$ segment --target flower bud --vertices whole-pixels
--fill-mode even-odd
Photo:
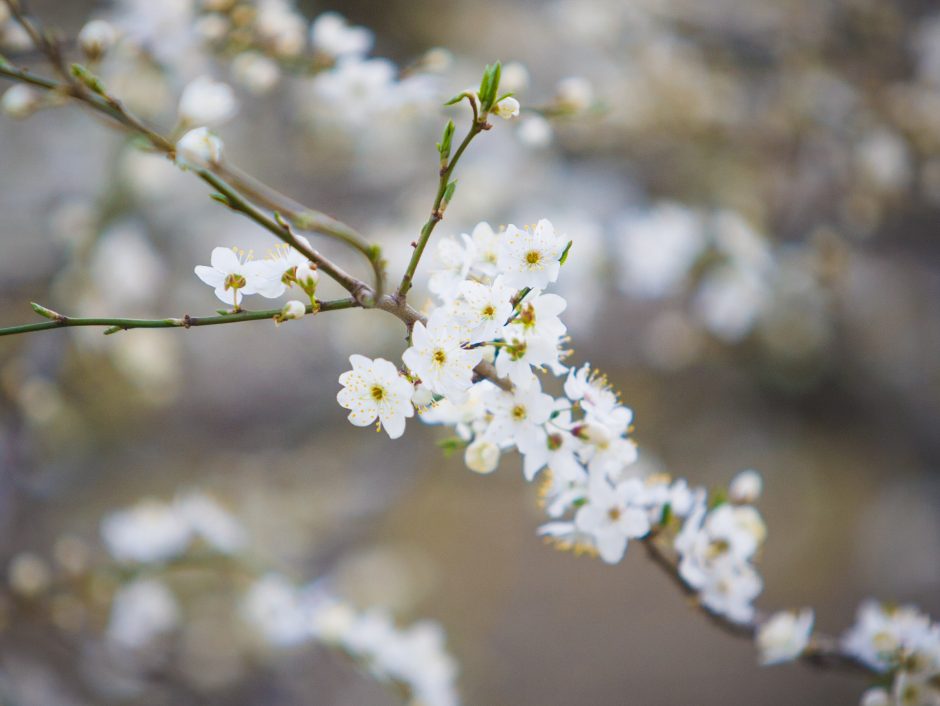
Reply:
[[[176,157],[177,163],[189,163],[199,166],[205,166],[217,164],[221,160],[223,145],[222,141],[206,127],[200,127],[186,132],[176,145]]]
[[[319,279],[319,274],[316,266],[308,262],[297,266],[295,273],[295,279],[297,283],[307,294],[311,295],[315,292]]]
[[[5,92],[0,100],[0,104],[4,113],[14,118],[25,118],[32,114],[41,104],[41,95],[34,89],[22,84],[18,84],[11,87]]]
[[[84,25],[78,35],[78,44],[88,59],[94,61],[99,59],[103,56],[113,47],[117,40],[117,33],[113,25],[103,20],[92,20]]]
[[[759,473],[753,470],[746,470],[737,474],[730,483],[729,490],[729,497],[731,501],[737,504],[750,504],[756,502],[760,496],[762,491],[762,479]]]
[[[434,396],[430,389],[425,384],[417,384],[412,397],[412,403],[419,411],[427,407],[432,404],[434,400]]]
[[[470,444],[466,449],[464,456],[466,465],[469,469],[478,473],[485,474],[493,472],[498,466],[500,455],[500,449],[495,443],[482,439],[478,439]]]
[[[301,319],[306,313],[306,308],[304,304],[297,300],[290,300],[283,307],[278,317],[280,323],[281,322],[287,320]]]
[[[184,89],[181,95],[178,109],[180,120],[184,123],[190,125],[210,125],[219,124],[226,121],[234,115],[237,110],[237,101],[231,87],[223,82],[217,82],[207,76],[201,76],[189,83]]]
[[[786,611],[778,612],[772,616],[760,626],[756,638],[761,657],[762,664],[774,664],[793,660],[801,654],[809,642],[814,620],[814,615],[812,609],[805,609],[797,613]]]
[[[520,111],[520,103],[514,98],[510,96],[499,101],[494,108],[493,112],[501,118],[508,120],[518,116]]]

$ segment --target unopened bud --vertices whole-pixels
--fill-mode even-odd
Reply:
[[[276,324],[288,320],[293,320],[302,318],[306,313],[306,306],[301,302],[297,300],[289,300],[283,307],[279,315],[275,317]]]
[[[308,262],[300,265],[296,268],[295,277],[298,285],[308,294],[312,296],[315,292],[319,279],[319,274],[316,266]]]
[[[18,84],[11,87],[5,92],[0,100],[0,104],[4,113],[14,118],[25,118],[30,116],[41,104],[41,95],[34,89],[22,84]]]
[[[500,449],[495,443],[482,439],[478,439],[467,446],[464,456],[466,465],[469,469],[478,473],[485,474],[493,472],[498,466],[500,455]]]
[[[223,148],[222,140],[205,127],[200,127],[186,132],[176,145],[176,163],[188,163],[198,166],[207,166],[217,164],[221,159]]]
[[[493,112],[501,118],[508,120],[518,116],[520,111],[520,103],[514,98],[510,96],[499,101],[496,105]]]
[[[84,25],[78,35],[78,43],[87,58],[92,61],[100,59],[113,47],[117,40],[117,33],[113,25],[103,20],[93,20]]]
[[[756,502],[762,493],[762,479],[759,473],[753,470],[746,470],[739,473],[734,477],[729,486],[729,497],[731,501],[737,504],[750,504]]]

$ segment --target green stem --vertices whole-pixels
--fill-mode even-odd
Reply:
[[[281,312],[281,308],[257,311],[241,311],[236,313],[213,316],[194,317],[187,314],[180,318],[150,319],[108,318],[73,318],[60,315],[53,320],[31,324],[0,328],[0,336],[4,336],[70,327],[108,327],[106,334],[123,330],[147,328],[187,328],[272,319]],[[337,300],[321,301],[315,312],[312,304],[306,307],[307,314],[354,308],[359,305],[352,297]]]
[[[431,211],[431,215],[422,228],[407,268],[397,291],[396,298],[403,302],[412,286],[417,267],[433,231],[438,222],[443,219],[442,203],[449,181],[460,158],[476,135],[489,127],[485,115],[475,118],[467,134],[445,167],[441,168],[438,190]]]

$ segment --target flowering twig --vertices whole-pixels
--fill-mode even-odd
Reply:
[[[492,127],[487,121],[487,110],[493,105],[498,87],[500,65],[497,61],[492,67],[487,67],[484,77],[480,95],[475,95],[471,92],[462,93],[453,103],[467,98],[473,110],[473,120],[467,133],[455,152],[450,157],[450,146],[453,133],[453,122],[448,123],[442,141],[438,146],[441,157],[441,164],[438,188],[431,210],[430,216],[422,228],[406,270],[397,291],[397,300],[404,301],[413,283],[415,272],[435,226],[443,219],[445,209],[456,187],[456,182],[450,180],[461,157],[474,138],[482,132]],[[483,95],[484,86],[487,90],[488,95]],[[482,102],[479,109],[477,103],[478,99]]]
[[[126,109],[120,101],[106,92],[102,85],[76,65],[69,71],[56,43],[49,39],[22,12],[16,0],[2,0],[10,7],[12,15],[30,34],[37,46],[64,81],[59,82],[34,75],[27,70],[13,66],[0,57],[0,75],[49,91],[54,91],[78,100],[113,119],[126,128],[147,138],[154,148],[171,157],[175,157],[175,148],[171,141],[152,129]],[[384,265],[379,247],[370,243],[355,229],[323,213],[300,204],[232,166],[219,164],[212,165],[212,170],[227,181],[245,197],[265,207],[280,213],[297,229],[316,233],[340,240],[362,253],[369,261],[374,273],[374,290],[380,296],[384,288]],[[94,83],[94,92],[90,91],[76,75]]]
[[[147,328],[186,328],[272,319],[281,314],[282,308],[254,311],[242,311],[214,316],[192,316],[186,314],[178,318],[144,319],[98,317],[84,318],[68,317],[35,304],[33,304],[34,311],[51,320],[45,322],[0,328],[0,336],[3,336],[69,327],[107,327],[106,334],[115,333],[123,330]],[[307,314],[353,308],[360,306],[352,297],[319,302],[317,307],[308,304],[305,310]]]

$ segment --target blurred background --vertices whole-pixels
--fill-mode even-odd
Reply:
[[[459,169],[459,190],[437,235],[468,233],[478,221],[524,224],[546,217],[575,242],[560,281],[575,358],[603,369],[634,411],[642,462],[698,484],[721,485],[745,467],[762,471],[769,537],[760,565],[766,583],[761,608],[815,606],[819,628],[839,634],[866,596],[917,604],[937,617],[940,605],[940,12],[932,2],[865,0],[495,0],[458,4],[427,0],[329,3],[33,0],[32,12],[72,38],[91,16],[110,20],[123,38],[95,69],[128,105],[170,134],[182,86],[204,73],[235,86],[240,112],[219,129],[230,161],[300,201],[335,215],[384,245],[392,279],[399,277],[437,188],[436,142],[448,116],[465,126],[465,109],[441,109],[442,101],[478,81],[483,65],[498,58],[524,112],[476,140]],[[0,339],[0,544],[6,580],[0,596],[0,701],[11,704],[395,704],[399,699],[324,648],[263,646],[238,619],[237,596],[247,579],[227,571],[184,571],[169,578],[182,618],[170,636],[132,660],[103,653],[118,577],[87,568],[109,562],[101,537],[102,518],[149,497],[164,502],[194,490],[213,498],[244,530],[244,554],[300,584],[319,580],[359,608],[381,605],[405,623],[428,617],[443,624],[466,704],[852,704],[866,687],[858,677],[811,672],[799,665],[759,669],[752,645],[721,633],[696,613],[639,550],[615,567],[552,550],[535,536],[543,515],[513,456],[492,476],[477,476],[435,446],[447,432],[412,421],[401,441],[350,426],[334,398],[350,352],[398,359],[404,331],[378,311],[325,313],[279,327],[263,322],[191,330],[133,331],[103,338],[100,330],[73,329]],[[41,108],[27,120],[0,119],[0,327],[34,321],[30,300],[67,314],[159,317],[212,313],[220,304],[191,271],[219,244],[265,252],[274,245],[263,231],[210,201],[204,185],[74,106]],[[371,101],[369,90],[389,96],[389,84],[337,90],[307,43],[308,22],[330,9],[375,32],[372,54],[396,62],[395,101]],[[0,53],[49,75],[10,22],[0,25]],[[364,262],[327,241],[314,243],[365,277]]]

